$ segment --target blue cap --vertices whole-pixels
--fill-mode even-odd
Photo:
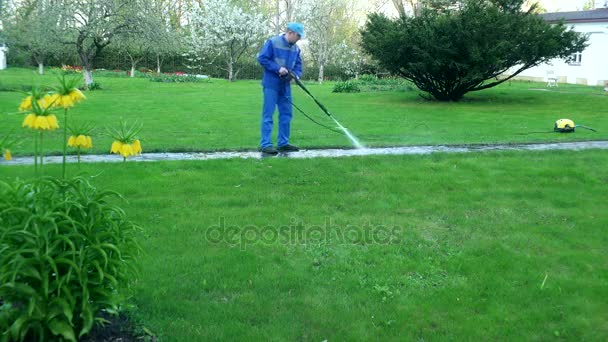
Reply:
[[[295,22],[290,22],[292,23],[288,23],[287,28],[289,30],[296,33],[301,37],[299,38],[304,38],[305,34],[304,33],[304,28],[303,24]]]

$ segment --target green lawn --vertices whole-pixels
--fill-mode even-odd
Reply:
[[[531,90],[535,88],[546,90],[543,83],[512,82],[482,92],[470,93],[461,103],[443,103],[421,99],[417,91],[401,92],[367,92],[352,94],[337,94],[331,92],[333,84],[329,82],[323,85],[311,83],[307,86],[331,112],[367,146],[533,142],[586,140],[608,140],[608,98],[600,87],[565,85],[547,91]],[[116,125],[122,117],[132,122],[136,119],[145,124],[141,134],[144,151],[199,151],[256,149],[259,142],[259,126],[262,97],[261,87],[258,81],[241,81],[230,83],[223,80],[213,80],[209,83],[171,84],[151,82],[147,79],[97,77],[104,90],[87,93],[88,100],[74,109],[71,115],[76,121],[92,122],[98,129],[93,144],[95,153],[107,153],[112,140],[104,135],[105,127]],[[343,136],[319,127],[296,112],[292,128],[292,142],[306,148],[335,146],[350,147],[350,142]],[[24,138],[21,146],[13,149],[15,155],[32,154],[33,143],[28,130],[20,128],[24,115],[4,115],[16,110],[23,96],[20,92],[0,92],[0,135],[14,130],[16,136]],[[50,86],[56,82],[56,76],[49,72],[43,77],[28,69],[8,69],[0,72],[0,87],[4,89],[34,84]],[[549,134],[525,134],[536,131],[552,131],[553,123],[561,117],[599,129],[597,133],[583,130],[571,135]],[[316,106],[301,90],[294,86],[294,102],[327,126],[332,124]],[[57,154],[61,151],[61,132],[47,134],[47,150]]]
[[[603,150],[576,152],[512,152],[299,160],[279,159],[82,165],[82,171],[95,176],[94,184],[121,192],[128,200],[124,210],[145,229],[142,278],[137,287],[135,317],[165,341],[242,340],[553,340],[607,340],[608,247],[606,193],[608,156]],[[33,167],[2,167],[0,179],[32,176]],[[46,173],[59,175],[61,165],[47,165]],[[217,233],[223,219],[224,235]]]
[[[94,185],[122,193],[127,200],[123,205],[130,218],[143,227],[142,275],[136,287],[132,317],[166,341],[245,340],[573,340],[608,340],[608,280],[608,211],[606,199],[608,154],[602,150],[579,151],[499,152],[413,156],[357,157],[337,159],[296,159],[280,158],[169,162],[68,165],[68,174],[91,174]],[[546,92],[541,83],[514,82],[468,96],[461,103],[444,103],[422,100],[415,91],[331,94],[332,84],[309,84],[310,90],[356,135],[368,146],[608,140],[608,98],[601,88],[564,85]],[[143,151],[228,150],[257,148],[262,88],[254,81],[166,84],[140,79],[97,77],[104,90],[87,93],[89,100],[74,109],[74,118],[93,121],[98,127],[116,124],[120,117],[143,122]],[[350,146],[343,136],[321,129],[296,113],[292,141],[304,147]],[[28,84],[53,84],[54,75],[41,77],[26,69],[0,70],[0,90]],[[598,129],[598,133],[582,130],[572,134],[521,134],[532,131],[551,130],[554,120],[565,117]],[[0,181],[33,177],[34,166],[7,166],[0,162]],[[0,135],[15,129],[15,135],[26,137],[32,134],[19,126],[24,116],[1,114]],[[0,91],[0,114],[14,111],[22,97],[20,93]],[[295,87],[295,102],[323,119],[321,112]],[[95,152],[108,152],[110,139],[95,136]],[[13,154],[29,154],[32,150],[31,139],[25,139]],[[49,149],[60,151],[59,132],[49,134]],[[62,165],[45,165],[45,174],[59,176]]]

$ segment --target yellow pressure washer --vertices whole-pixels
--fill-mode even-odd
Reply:
[[[554,129],[551,131],[539,131],[523,133],[516,133],[522,135],[536,134],[553,133],[573,133],[577,127],[584,128],[592,131],[597,132],[596,130],[590,127],[583,125],[575,124],[573,120],[569,119],[558,119],[554,124]]]
[[[565,133],[570,133],[575,132],[575,128],[579,127],[587,129],[596,132],[596,130],[592,128],[582,125],[575,125],[574,121],[569,119],[560,119],[555,122],[554,127],[554,132]]]

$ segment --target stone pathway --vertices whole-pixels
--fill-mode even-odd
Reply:
[[[343,149],[325,149],[305,150],[277,156],[302,159],[307,158],[325,158],[382,155],[422,155],[434,153],[460,153],[515,150],[528,151],[569,150],[604,149],[608,149],[608,141],[589,141],[587,142],[545,143],[537,144],[503,144],[481,145],[460,145],[410,146],[379,148]],[[274,158],[263,156],[260,152],[246,151],[236,152],[195,152],[173,153],[145,153],[139,156],[130,158],[129,161],[138,162],[166,161],[175,160],[201,160],[247,158],[257,159],[266,158]],[[106,154],[108,155],[84,155],[80,157],[83,163],[106,162],[123,162],[122,156]],[[33,157],[17,157],[10,161],[0,161],[0,165],[33,165]],[[45,164],[54,164],[62,162],[62,156],[49,156],[44,159]],[[77,160],[76,156],[68,156],[67,161],[74,164]]]

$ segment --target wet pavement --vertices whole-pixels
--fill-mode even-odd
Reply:
[[[584,142],[547,143],[539,144],[506,144],[462,145],[439,145],[366,148],[354,149],[319,149],[305,150],[277,155],[278,158],[285,157],[302,159],[309,158],[330,158],[383,155],[423,155],[435,153],[462,153],[496,151],[511,151],[515,150],[526,151],[580,150],[595,149],[608,149],[608,141],[590,141]],[[136,157],[129,158],[129,162],[141,162],[187,160],[235,159],[235,158],[250,159],[273,158],[276,157],[263,155],[259,152],[246,151],[226,152],[195,152],[173,153],[144,153]],[[81,162],[85,163],[108,162],[123,162],[122,156],[106,154],[108,155],[81,155]],[[33,165],[33,157],[16,157],[10,161],[0,161],[0,165]],[[45,164],[62,163],[62,156],[48,156],[43,159]],[[70,163],[77,162],[77,156],[68,156],[66,160]]]

